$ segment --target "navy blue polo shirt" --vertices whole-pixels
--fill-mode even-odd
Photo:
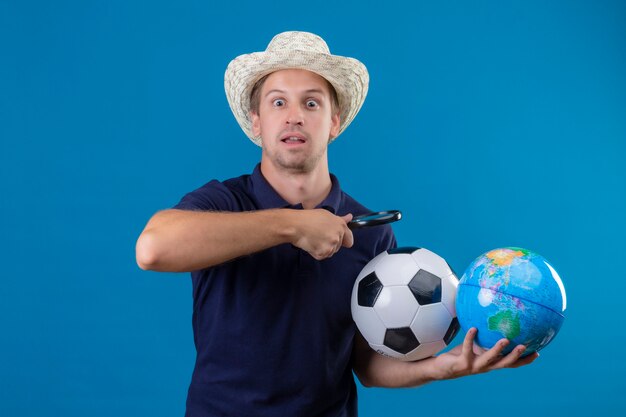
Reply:
[[[197,357],[188,393],[186,417],[220,416],[357,416],[356,388],[352,373],[352,347],[356,328],[351,316],[350,300],[354,281],[365,264],[379,253],[397,245],[391,227],[387,225],[354,230],[354,247],[341,249],[331,258],[320,261],[316,260],[306,252],[289,244],[283,244],[209,268],[192,272],[193,294],[193,329]],[[174,208],[189,210],[208,210],[237,212],[278,208],[302,209],[302,204],[290,205],[270,186],[257,165],[253,173],[221,182],[214,180],[184,196]],[[320,206],[338,215],[366,213],[370,211],[341,190],[336,177],[331,174],[332,189]]]

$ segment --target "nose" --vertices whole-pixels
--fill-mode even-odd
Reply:
[[[301,111],[303,110],[298,107],[292,107],[289,111],[286,121],[288,125],[298,125],[302,126],[304,121],[303,112]]]

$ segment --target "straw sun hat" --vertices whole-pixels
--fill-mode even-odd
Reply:
[[[250,114],[250,97],[252,88],[257,81],[266,75],[281,69],[304,69],[322,76],[336,89],[340,115],[340,135],[352,121],[362,106],[368,91],[369,76],[366,67],[356,59],[331,54],[325,41],[320,37],[312,33],[292,31],[280,33],[273,38],[265,51],[241,55],[230,62],[225,73],[225,91],[231,109],[238,123],[249,138],[256,144],[261,146],[261,137],[255,137],[252,132]]]

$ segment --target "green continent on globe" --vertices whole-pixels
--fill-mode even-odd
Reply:
[[[513,339],[520,334],[520,324],[519,315],[515,314],[510,310],[504,310],[488,318],[488,329],[492,331],[498,331],[509,339]]]

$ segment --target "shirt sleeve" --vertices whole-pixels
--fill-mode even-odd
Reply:
[[[382,235],[380,240],[378,241],[378,245],[376,253],[378,254],[386,250],[398,247],[397,246],[397,242],[391,226],[386,224],[384,227],[385,229]]]
[[[233,202],[234,198],[232,192],[222,183],[216,180],[213,180],[197,189],[184,195],[180,201],[172,209],[188,210],[211,211],[234,211],[234,206]]]

